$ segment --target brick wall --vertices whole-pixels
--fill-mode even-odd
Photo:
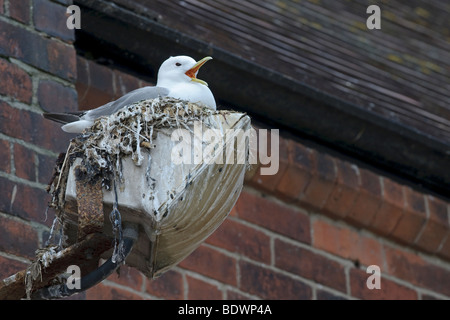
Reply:
[[[116,275],[75,298],[82,299],[243,299],[450,299],[450,206],[448,200],[425,192],[419,188],[371,170],[352,160],[343,159],[284,134],[281,141],[279,173],[273,176],[262,176],[257,173],[246,181],[244,190],[229,217],[212,236],[188,258],[156,280],[148,280],[136,269],[122,266],[120,278]],[[46,240],[53,213],[45,214],[48,197],[44,191],[57,154],[65,150],[70,136],[62,133],[57,125],[42,119],[40,113],[42,108],[54,111],[86,109],[100,105],[148,83],[129,74],[76,55],[73,45],[74,35],[64,27],[41,17],[64,14],[66,1],[24,1],[0,0],[0,192],[0,279],[23,269]],[[366,285],[368,265],[378,265],[381,270],[381,290],[369,290]]]
[[[76,110],[78,105],[75,83],[77,73],[76,62],[76,53],[73,45],[74,33],[61,26],[43,18],[45,14],[60,15],[64,16],[66,7],[59,3],[39,0],[0,0],[0,165],[0,275],[1,279],[26,267],[37,248],[42,247],[48,236],[49,225],[53,222],[54,212],[45,213],[49,195],[44,191],[50,179],[56,156],[67,147],[69,136],[60,131],[59,126],[43,119],[41,115],[42,108],[50,110]]]

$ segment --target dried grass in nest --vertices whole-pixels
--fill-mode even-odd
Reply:
[[[76,158],[82,158],[82,165],[86,168],[84,180],[94,183],[101,179],[103,187],[108,190],[113,188],[116,198],[110,217],[113,228],[113,233],[116,238],[114,252],[120,251],[121,233],[121,218],[118,209],[118,205],[116,185],[120,187],[123,182],[122,167],[122,158],[131,155],[132,159],[137,166],[141,166],[143,159],[142,148],[152,149],[156,146],[153,142],[157,133],[169,128],[183,128],[191,131],[190,126],[195,120],[207,124],[204,120],[212,115],[220,113],[225,115],[228,111],[214,111],[204,106],[173,98],[158,98],[149,100],[144,100],[123,108],[114,114],[97,119],[92,127],[85,130],[71,141],[64,159],[56,169],[56,175],[50,187],[52,198],[50,204],[57,212],[49,242],[58,234],[60,235],[59,248],[66,244],[67,239],[63,233],[64,218],[65,193],[69,170]],[[147,177],[149,184],[152,177]]]
[[[134,163],[138,166],[142,165],[143,158],[141,148],[151,149],[155,147],[153,141],[160,129],[175,128],[182,128],[190,130],[188,126],[195,121],[203,121],[207,117],[219,113],[200,105],[181,100],[166,97],[142,101],[123,108],[111,116],[98,118],[92,127],[87,129],[71,141],[64,160],[56,169],[57,176],[52,183],[50,190],[52,197],[51,206],[61,213],[64,206],[64,191],[70,166],[76,158],[82,158],[82,163],[87,169],[87,173],[92,180],[101,178],[104,187],[109,190],[113,179],[118,179],[120,183],[123,178],[121,174],[121,158],[131,154]]]

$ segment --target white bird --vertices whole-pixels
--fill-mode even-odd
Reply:
[[[197,62],[192,58],[188,56],[177,56],[168,58],[159,68],[156,87],[148,86],[134,90],[115,100],[92,110],[67,113],[50,113],[44,112],[43,116],[48,119],[58,122],[63,123],[62,130],[71,133],[81,133],[84,129],[92,126],[98,117],[111,115],[126,106],[145,99],[154,99],[158,97],[170,97],[188,101],[194,103],[199,102],[216,111],[216,105],[214,97],[206,82],[196,77],[199,70],[212,57],[205,57]]]

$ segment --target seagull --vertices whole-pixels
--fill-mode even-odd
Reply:
[[[169,58],[162,63],[158,71],[157,82],[156,86],[148,86],[131,91],[118,99],[110,102],[95,109],[85,111],[66,113],[52,113],[44,112],[43,116],[48,119],[64,124],[61,128],[63,131],[71,133],[81,133],[83,130],[92,126],[97,118],[110,115],[127,106],[142,100],[153,99],[160,97],[170,97],[188,101],[194,103],[201,103],[212,110],[216,110],[216,103],[213,95],[206,82],[197,78],[197,74],[200,68],[213,57],[205,57],[197,62],[192,58],[188,56],[176,56]]]

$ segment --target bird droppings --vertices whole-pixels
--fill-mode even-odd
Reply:
[[[57,246],[48,246],[48,247],[41,249],[36,250],[36,258],[27,268],[25,279],[25,286],[26,296],[28,300],[30,299],[34,281],[38,279],[42,280],[42,269],[48,267],[54,259],[60,256],[60,252]]]
[[[165,97],[148,100],[144,100],[126,107],[107,117],[102,117],[96,120],[91,128],[86,129],[79,135],[71,141],[65,160],[55,169],[59,173],[59,179],[55,179],[52,183],[51,193],[53,197],[51,206],[61,211],[64,206],[64,201],[61,191],[67,176],[68,170],[76,158],[82,158],[82,164],[87,168],[86,174],[92,179],[101,178],[103,187],[109,191],[113,181],[123,182],[122,163],[122,158],[131,155],[132,159],[136,166],[141,166],[143,159],[142,148],[152,149],[156,146],[153,142],[157,132],[169,128],[182,128],[190,130],[188,125],[196,121],[200,121],[218,112],[210,109],[205,106],[198,105],[182,100]],[[146,179],[149,187],[154,189],[157,182],[150,176],[151,162],[150,154],[146,172]]]
[[[170,158],[172,153],[182,140],[173,140],[178,129],[194,140],[206,151],[209,146],[202,133],[209,131],[216,132],[224,150],[229,141],[235,141],[233,133],[250,128],[250,118],[242,113],[225,110],[216,111],[201,105],[173,98],[161,98],[144,100],[125,107],[113,114],[96,119],[92,127],[86,129],[71,141],[63,161],[59,161],[50,190],[52,197],[50,205],[56,209],[57,215],[52,233],[61,232],[62,249],[77,242],[80,224],[79,195],[76,188],[78,175],[82,175],[83,181],[97,181],[103,190],[104,222],[103,232],[114,239],[112,261],[122,261],[123,244],[122,223],[137,222],[141,226],[138,241],[137,248],[153,248],[149,251],[131,253],[126,263],[137,268],[149,277],[156,277],[178,262],[198,246],[225,218],[239,196],[233,192],[235,184],[241,190],[247,164],[237,164],[224,170],[223,164],[216,164],[214,158],[202,157],[200,163],[178,164]],[[83,172],[75,170],[78,166],[84,167]],[[176,231],[172,227],[173,223],[177,225]]]
[[[75,176],[94,183],[101,179],[103,188],[109,191],[112,187],[116,197],[110,216],[114,241],[113,261],[120,261],[123,254],[123,244],[120,213],[117,196],[117,187],[123,192],[123,171],[122,158],[130,156],[137,167],[141,166],[144,158],[142,148],[152,149],[156,146],[153,141],[162,129],[173,128],[182,128],[191,130],[187,127],[195,121],[202,121],[206,118],[218,112],[204,106],[173,98],[165,97],[140,101],[125,107],[111,115],[96,119],[92,127],[86,129],[79,135],[72,139],[65,158],[63,162],[59,164],[55,171],[59,173],[58,179],[54,179],[50,191],[53,197],[50,204],[58,213],[57,219],[63,220],[65,199],[64,192],[69,170],[76,158],[81,158],[84,170],[75,170]],[[155,190],[157,182],[150,174],[151,164],[151,156],[149,155],[148,164],[146,170],[146,181],[151,190]],[[155,217],[160,212],[154,210]],[[174,199],[174,194],[170,193],[171,198]],[[153,196],[154,201],[158,200]],[[169,213],[165,212],[164,217]]]

